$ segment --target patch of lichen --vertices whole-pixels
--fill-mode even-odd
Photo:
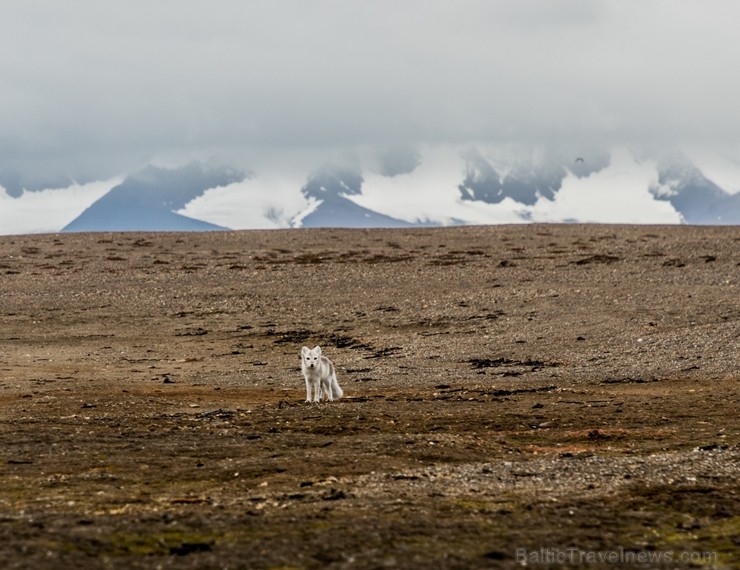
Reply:
[[[123,530],[110,532],[90,539],[86,538],[69,539],[64,541],[51,541],[45,546],[64,552],[85,554],[89,556],[100,556],[115,557],[167,555],[172,554],[211,550],[219,537],[212,533],[202,533],[179,529],[169,529],[159,531],[139,532]]]
[[[738,563],[738,542],[740,538],[740,516],[710,520],[703,520],[688,524],[668,525],[655,530],[658,539],[666,549],[679,552],[694,554],[692,561],[698,566],[717,567],[723,567]]]

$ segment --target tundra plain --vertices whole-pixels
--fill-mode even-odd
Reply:
[[[0,565],[5,568],[462,568],[564,567],[561,552],[592,568],[739,568],[740,529],[740,227],[552,225],[525,225],[394,230],[292,230],[195,233],[68,234],[0,237]],[[345,397],[332,403],[306,404],[299,355],[302,346],[319,346],[334,362]],[[621,566],[604,556],[622,555]]]

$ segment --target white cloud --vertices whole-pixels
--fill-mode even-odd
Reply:
[[[177,213],[233,229],[269,229],[289,227],[291,218],[308,204],[299,191],[305,181],[305,176],[293,175],[279,171],[267,171],[237,183],[209,190],[199,197],[191,201]]]
[[[0,233],[6,235],[32,233],[53,233],[59,231],[88,207],[121,181],[117,179],[80,185],[75,184],[67,188],[45,190],[37,192],[25,192],[18,198],[10,197],[4,189],[0,187]]]
[[[1,93],[0,158],[21,171],[61,170],[72,178],[124,172],[168,153],[208,158],[225,150],[248,161],[249,149],[267,149],[276,153],[295,148],[343,148],[368,144],[512,142],[541,143],[620,143],[648,139],[662,142],[721,143],[738,140],[740,125],[735,101],[740,100],[740,76],[735,71],[740,40],[735,28],[740,18],[740,3],[723,0],[518,0],[373,0],[212,0],[105,1],[4,0],[0,5],[0,36],[9,48],[0,52]]]
[[[650,161],[637,161],[627,149],[617,148],[612,152],[609,166],[587,177],[579,177],[568,173],[553,201],[541,197],[533,206],[520,205],[508,197],[498,204],[461,200],[459,186],[464,178],[465,163],[458,148],[446,146],[422,148],[421,166],[409,174],[387,177],[376,174],[366,174],[362,195],[348,197],[358,204],[394,217],[412,222],[428,220],[444,224],[452,223],[457,220],[472,224],[519,223],[528,220],[539,222],[563,222],[572,221],[601,223],[674,224],[681,222],[681,217],[668,201],[657,201],[649,190],[657,181],[658,175],[655,162]],[[521,154],[523,149],[488,149],[490,155],[498,159],[497,168],[503,173]],[[530,149],[530,158],[536,162],[537,153]]]
[[[499,204],[463,201],[458,188],[465,176],[465,162],[461,156],[459,148],[438,145],[421,149],[421,164],[410,173],[389,177],[374,173],[365,174],[361,195],[347,196],[354,202],[369,209],[409,222],[430,221],[445,224],[454,224],[456,220],[475,224],[498,223],[515,223],[524,221],[517,213],[524,208],[508,199]]]
[[[648,190],[658,179],[656,164],[650,161],[638,162],[626,149],[616,149],[611,156],[611,164],[605,169],[584,178],[579,178],[570,174],[563,180],[562,187],[553,200],[540,199],[531,209],[531,216],[534,221],[547,222],[561,222],[571,220],[582,222],[630,224],[673,224],[681,222],[681,218],[669,202],[656,200]]]

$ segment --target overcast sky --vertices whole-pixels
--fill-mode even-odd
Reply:
[[[112,177],[151,161],[168,162],[191,158],[237,160],[245,167],[260,154],[420,143],[514,142],[574,145],[629,143],[713,145],[736,148],[740,137],[740,33],[740,2],[729,0],[201,0],[0,0],[0,168],[31,176]]]

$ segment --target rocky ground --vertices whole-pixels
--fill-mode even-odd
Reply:
[[[398,230],[304,230],[183,234],[69,234],[0,238],[0,564],[4,568],[556,568],[738,568],[740,563],[740,227],[525,226]],[[335,362],[345,397],[332,403],[306,404],[298,352],[318,343]]]

